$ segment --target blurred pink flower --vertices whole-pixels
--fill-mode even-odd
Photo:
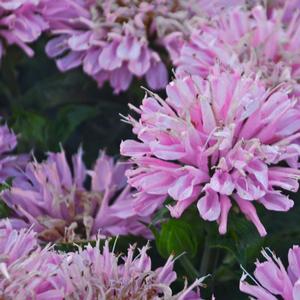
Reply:
[[[5,51],[6,45],[16,45],[22,49],[28,56],[33,56],[34,52],[28,45],[28,44],[33,42],[39,38],[42,32],[48,28],[48,24],[44,20],[39,11],[39,5],[42,0],[0,0],[0,27],[1,25],[0,34],[0,58],[2,57]]]
[[[188,23],[192,23],[193,17],[197,18],[200,13],[195,11],[198,7],[198,0],[190,0],[168,1],[164,0],[144,1],[134,1],[126,0],[122,1],[110,0],[97,1],[69,0],[43,0],[43,14],[50,25],[50,29],[54,38],[47,43],[46,50],[48,56],[55,58],[59,69],[65,71],[82,66],[85,73],[95,78],[100,87],[107,79],[116,93],[127,90],[134,76],[139,77],[145,77],[148,85],[154,90],[165,88],[168,81],[168,73],[162,57],[167,50],[171,56],[175,56],[183,42],[183,36],[189,32]]]
[[[4,183],[9,177],[14,177],[19,173],[19,169],[25,166],[25,165],[28,160],[27,155],[12,155],[10,152],[14,150],[17,144],[17,138],[15,134],[5,125],[0,126],[0,184]]]
[[[208,76],[215,64],[219,64],[225,70],[237,71],[255,76],[259,74],[261,78],[269,87],[273,87],[282,82],[289,82],[293,83],[294,94],[299,95],[300,91],[300,55],[298,50],[300,43],[300,5],[296,5],[295,1],[286,1],[290,4],[284,7],[274,8],[268,13],[266,9],[262,6],[256,6],[249,11],[243,6],[238,6],[225,12],[206,22],[198,29],[195,27],[188,41],[183,44],[180,54],[174,63],[178,66],[176,73],[181,76],[185,76],[189,74],[204,76]],[[293,16],[288,17],[289,11],[293,8]]]
[[[38,232],[40,238],[46,241],[54,241],[61,240],[65,241],[82,240],[87,240],[95,236],[99,231],[104,235],[121,235],[130,234],[151,236],[145,226],[140,222],[140,218],[136,216],[132,206],[132,193],[126,183],[125,171],[129,165],[121,162],[114,163],[113,159],[101,153],[93,170],[87,171],[82,159],[82,150],[80,149],[77,154],[73,156],[73,167],[71,171],[64,152],[48,154],[48,159],[40,164],[36,161],[28,163],[24,172],[14,180],[11,188],[3,192],[3,201],[15,212],[15,218],[11,220],[15,227],[19,228],[28,224],[34,224],[34,230]],[[85,185],[88,175],[91,179],[91,188],[86,190]],[[142,221],[147,222],[147,217]]]
[[[150,97],[146,96],[139,108],[132,107],[141,117],[137,121],[129,116],[126,121],[133,125],[133,131],[140,141],[128,140],[121,143],[121,154],[132,158],[135,167],[127,172],[128,182],[139,191],[153,196],[152,210],[161,205],[164,199],[168,196],[174,199],[177,204],[168,207],[172,216],[178,218],[191,204],[196,203],[200,216],[205,220],[218,222],[220,234],[226,233],[228,213],[234,202],[241,211],[255,225],[262,236],[267,234],[257,215],[254,203],[259,203],[269,210],[280,211],[288,211],[294,204],[281,190],[296,192],[298,188],[298,181],[300,174],[298,163],[300,148],[294,141],[300,137],[300,111],[295,108],[297,100],[288,97],[286,89],[282,86],[267,91],[259,80],[229,72],[220,72],[217,68],[206,80],[196,76],[188,76],[182,79],[176,79],[166,87],[167,97],[165,101],[153,93]],[[143,215],[143,209],[150,206],[148,198],[138,202],[135,209]]]
[[[295,300],[300,298],[300,250],[299,246],[294,246],[289,250],[288,259],[288,268],[286,269],[280,259],[275,256],[269,249],[262,251],[263,256],[265,257],[266,261],[262,262],[257,261],[254,273],[254,278],[246,272],[243,275],[240,282],[240,290],[254,298],[252,299],[265,300],[277,300],[279,295],[285,300]],[[247,277],[250,277],[254,284],[254,286],[246,282]]]

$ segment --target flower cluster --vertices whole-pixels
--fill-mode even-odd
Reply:
[[[79,66],[83,67],[84,72],[96,79],[100,87],[107,79],[117,93],[126,90],[129,86],[133,76],[144,77],[151,89],[160,89],[165,87],[168,81],[168,73],[163,58],[164,54],[169,54],[174,60],[178,55],[184,38],[190,30],[190,25],[203,16],[211,13],[211,6],[207,6],[207,1],[188,0],[170,1],[163,0],[147,1],[112,0],[97,1],[67,0],[44,0],[42,12],[50,26],[50,30],[54,38],[47,43],[46,51],[49,56],[55,58],[59,69],[65,71]],[[224,1],[214,1],[220,10],[225,6]],[[230,1],[231,6],[238,1]]]
[[[75,0],[69,1],[63,0],[45,1],[43,13],[49,22],[52,34],[56,36],[48,44],[46,48],[48,56],[57,58],[58,68],[63,71],[82,65],[85,72],[95,78],[101,87],[104,81],[109,80],[116,93],[126,90],[130,84],[133,75],[139,77],[145,76],[150,87],[154,89],[164,88],[168,80],[167,69],[155,47],[162,47],[163,40],[170,32],[183,30],[183,21],[189,17],[188,11],[181,8],[181,1],[174,2],[157,0],[153,1],[85,1]],[[155,44],[154,49],[150,44]]]
[[[98,239],[95,247],[88,245],[85,249],[79,248],[78,252],[58,253],[46,246],[43,250],[37,244],[36,234],[32,231],[23,229],[19,231],[12,229],[11,224],[7,221],[2,224],[0,231],[0,297],[6,299],[54,299],[58,300],[69,299],[108,299],[172,299],[176,300],[193,299],[200,299],[199,288],[203,279],[198,279],[190,286],[185,285],[184,289],[178,294],[174,295],[169,285],[176,280],[177,276],[173,269],[174,263],[174,256],[168,259],[164,266],[153,270],[151,264],[151,259],[147,254],[148,246],[141,248],[138,255],[134,256],[135,247],[131,246],[128,250],[127,255],[117,255],[109,249],[109,241],[106,241],[101,252],[100,247],[100,240]]]
[[[73,171],[69,166],[64,152],[56,153],[49,153],[48,158],[45,162],[39,163],[35,161],[28,163],[25,170],[14,180],[11,188],[3,192],[2,196],[3,200],[15,213],[15,218],[11,220],[16,229],[33,224],[35,229],[39,234],[39,238],[46,241],[60,241],[87,240],[96,236],[99,230],[104,235],[110,235],[140,234],[150,238],[148,231],[134,212],[130,187],[126,185],[126,178],[124,174],[129,165],[121,162],[114,164],[113,159],[101,152],[93,170],[87,170],[82,160],[82,150],[80,149],[77,154],[73,156]],[[92,180],[90,189],[84,188],[88,176]],[[147,222],[147,217],[142,221]]]
[[[275,256],[269,249],[262,251],[263,256],[265,257],[266,261],[262,262],[257,261],[254,273],[254,278],[246,272],[243,275],[240,282],[240,290],[245,293],[255,298],[253,299],[275,300],[280,298],[285,300],[300,299],[300,246],[294,246],[289,250],[288,257],[288,268],[286,269],[280,259]],[[247,277],[249,277],[254,281],[254,285],[250,284],[246,282]]]
[[[295,1],[286,1],[286,5],[269,10],[262,6],[254,6],[250,11],[243,6],[237,6],[231,10],[227,10],[222,14],[211,19],[199,28],[194,27],[189,39],[182,47],[178,59],[173,62],[178,66],[177,74],[183,76],[190,74],[200,75],[205,77],[209,74],[215,64],[219,64],[224,70],[239,71],[248,75],[261,73],[261,78],[268,86],[273,87],[278,84],[284,82],[289,82],[293,83],[294,94],[299,94],[300,90],[300,56],[299,52],[300,38],[299,32],[300,24],[300,5]],[[294,13],[290,14],[293,8]]]
[[[39,38],[43,31],[44,31],[49,27],[39,12],[39,7],[41,0],[13,0],[9,1],[5,0],[0,0],[0,27],[1,25],[0,34],[1,39],[0,42],[0,59],[3,55],[7,45],[16,45],[25,51],[26,55],[33,56],[33,50],[27,44],[33,42]]]
[[[295,141],[300,135],[300,112],[297,108],[297,100],[288,97],[289,87],[279,86],[271,90],[265,89],[258,78],[254,79],[235,73],[216,70],[206,79],[196,76],[188,76],[182,79],[176,79],[166,87],[167,97],[165,101],[154,94],[144,99],[140,108],[134,108],[141,118],[137,121],[131,117],[126,120],[133,125],[133,131],[140,141],[128,140],[121,143],[121,154],[131,157],[137,167],[127,171],[128,182],[139,191],[145,192],[155,196],[169,196],[176,201],[176,206],[168,206],[172,216],[179,218],[186,208],[196,202],[201,217],[205,220],[218,222],[220,234],[226,233],[228,214],[233,202],[254,223],[261,235],[265,236],[266,232],[257,215],[254,203],[259,203],[269,210],[288,211],[293,205],[293,201],[280,191],[285,190],[293,192],[298,191],[298,180],[300,176],[298,162],[300,147]],[[154,196],[153,205],[161,206],[161,200],[156,201]],[[137,212],[141,205],[137,203]]]
[[[2,125],[0,128],[0,184],[4,183],[9,177],[17,176],[20,168],[24,167],[27,161],[27,155],[21,155],[15,156],[8,153],[13,151],[17,144],[17,138],[15,134],[9,129],[7,125]]]

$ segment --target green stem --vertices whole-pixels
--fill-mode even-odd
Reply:
[[[198,278],[200,278],[198,271],[196,269],[186,254],[181,256],[179,260],[183,268],[185,269],[187,276],[190,280],[194,280]]]
[[[211,251],[209,244],[208,237],[207,235],[205,239],[204,249],[201,261],[200,270],[200,275],[201,277],[207,275],[206,273],[207,273],[209,263],[210,259]]]

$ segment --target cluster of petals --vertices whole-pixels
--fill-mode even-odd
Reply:
[[[151,205],[149,199],[136,198],[136,207],[137,213],[145,207],[158,208],[163,202],[162,197],[170,197],[175,200],[175,205],[168,207],[172,216],[178,218],[191,205],[196,202],[200,216],[205,220],[219,222],[219,233],[224,234],[227,230],[228,213],[233,204],[237,205],[242,213],[255,225],[262,236],[267,232],[258,217],[254,203],[261,203],[267,210],[288,211],[293,205],[293,201],[281,191],[297,192],[298,188],[298,181],[300,174],[298,163],[300,148],[296,141],[300,135],[300,111],[296,108],[298,100],[288,97],[289,88],[281,85],[273,89],[266,89],[259,79],[240,75],[239,73],[224,72],[217,69],[206,79],[196,76],[192,76],[176,79],[166,87],[167,97],[165,101],[154,94],[146,96],[139,108],[132,107],[140,116],[139,120],[129,117],[125,120],[133,125],[133,131],[140,141],[126,140],[121,143],[121,154],[132,158],[135,167],[127,172],[128,182],[140,192],[145,192],[153,196]]]
[[[2,200],[14,211],[14,216],[11,221],[15,228],[27,227],[33,225],[35,231],[39,232],[39,238],[46,241],[63,241],[86,240],[93,238],[99,231],[106,236],[133,234],[140,234],[149,237],[149,233],[144,224],[142,224],[133,209],[132,194],[129,187],[126,183],[125,171],[129,165],[121,162],[114,163],[113,159],[109,157],[102,152],[92,170],[87,170],[82,160],[82,149],[72,158],[73,164],[72,169],[68,164],[66,156],[63,150],[59,153],[49,153],[46,161],[40,163],[36,161],[29,162],[24,170],[14,180],[11,188],[6,190],[2,194]],[[89,189],[85,187],[88,177],[91,181]],[[147,222],[147,218],[142,221]]]
[[[17,144],[17,137],[7,125],[1,125],[0,128],[0,184],[3,184],[8,178],[16,176],[19,172],[18,170],[25,166],[27,161],[27,155],[14,155],[10,154],[15,148]]]
[[[174,259],[172,255],[163,266],[153,270],[151,263],[151,258],[147,255],[148,245],[140,249],[138,255],[134,254],[135,246],[130,246],[126,255],[118,255],[110,250],[107,239],[101,251],[99,238],[95,247],[88,246],[75,252],[63,253],[56,252],[48,246],[43,249],[38,246],[36,234],[30,229],[14,230],[9,221],[2,221],[0,232],[0,299],[14,299],[18,300],[25,299],[61,300],[82,299],[90,300],[99,299],[113,300],[122,299],[154,299],[195,300],[200,299],[199,288],[203,279],[197,279],[189,288],[186,283],[184,288],[180,293],[173,295],[170,285],[176,280],[177,276],[174,270]]]
[[[2,220],[0,231],[0,299],[30,300],[33,299],[53,300],[63,299],[63,291],[57,288],[54,278],[56,274],[57,267],[52,264],[53,258],[48,246],[41,250],[37,242],[36,235],[32,230],[25,229],[17,230],[13,229],[12,224],[6,220]]]
[[[259,5],[255,5],[252,9],[248,9],[245,5],[239,5],[215,17],[212,17],[198,28],[194,27],[188,41],[181,47],[180,54],[174,62],[178,66],[177,71],[177,75],[184,76],[188,74],[193,74],[206,77],[217,62],[224,70],[236,71],[238,69],[241,73],[245,73],[249,75],[260,73],[262,78],[268,86],[272,87],[282,82],[289,82],[293,83],[294,93],[298,95],[300,91],[300,56],[299,52],[300,40],[300,5],[299,1],[291,0],[293,1],[284,1],[284,4],[276,6],[272,9]]]
[[[79,66],[83,67],[84,72],[96,79],[100,87],[107,79],[116,92],[127,90],[134,76],[145,77],[148,84],[152,89],[164,88],[168,81],[167,69],[158,52],[149,43],[154,43],[156,47],[163,48],[163,41],[172,32],[183,32],[184,20],[189,18],[189,11],[183,8],[180,1],[166,1],[162,0],[148,1],[113,1],[109,0],[99,1],[65,0],[44,1],[43,14],[50,25],[51,32],[55,37],[47,43],[46,53],[51,57],[57,58],[57,66],[62,72]],[[176,49],[178,39],[174,38],[168,43]]]
[[[256,264],[253,277],[245,271],[240,281],[240,290],[245,293],[251,296],[251,299],[264,300],[275,300],[279,299],[288,300],[295,300],[300,299],[300,250],[299,246],[294,246],[289,250],[288,257],[288,266],[286,269],[285,267],[279,258],[278,258],[268,249],[262,251],[265,261],[263,262],[257,261]],[[250,277],[251,284],[245,280]]]
[[[174,264],[174,257],[170,256],[165,265],[154,270],[152,270],[151,258],[147,255],[148,246],[145,246],[138,250],[138,255],[134,255],[136,246],[130,246],[125,256],[118,256],[113,252],[110,251],[108,241],[105,242],[102,252],[99,251],[99,239],[95,248],[89,245],[84,249],[64,255],[62,262],[60,262],[60,271],[59,275],[64,279],[64,288],[66,295],[66,299],[159,299],[182,300],[201,300],[197,286],[200,286],[203,278],[196,280],[192,285],[188,287],[186,282],[183,290],[177,294],[173,294],[170,285],[177,279],[177,273],[173,270]],[[192,290],[196,288],[196,292]]]
[[[5,52],[6,47],[10,45],[16,45],[22,49],[28,56],[33,56],[34,52],[27,44],[34,42],[41,36],[42,32],[46,30],[48,26],[43,17],[39,11],[39,7],[41,0],[0,0],[0,48],[0,59]]]
[[[46,51],[49,57],[56,58],[58,68],[63,72],[81,65],[85,73],[91,76],[101,85],[108,80],[116,93],[127,90],[134,76],[139,78],[144,77],[149,87],[156,90],[164,88],[168,82],[168,73],[164,62],[169,62],[168,55],[174,60],[178,55],[184,39],[189,34],[191,25],[212,11],[212,5],[208,5],[208,1],[188,0],[171,1],[165,0],[146,1],[140,0],[135,1],[125,0],[121,1],[113,0],[98,1],[94,0],[87,1],[79,0],[43,0],[42,12],[50,27],[50,31],[53,37],[46,46]],[[240,0],[231,1],[227,4],[223,1],[209,1],[215,3],[220,10],[227,5],[232,5]]]

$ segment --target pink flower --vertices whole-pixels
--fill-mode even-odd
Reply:
[[[176,205],[168,207],[172,216],[178,218],[191,204],[196,203],[200,216],[205,220],[219,222],[219,233],[224,234],[227,229],[228,214],[232,205],[237,205],[242,213],[255,225],[262,236],[267,234],[257,215],[254,203],[259,203],[269,210],[280,211],[288,211],[293,205],[293,201],[283,194],[282,190],[294,192],[298,190],[298,181],[300,174],[298,163],[300,148],[294,141],[300,136],[300,112],[295,107],[297,100],[289,98],[286,89],[282,86],[269,91],[256,79],[229,72],[221,72],[216,69],[206,80],[196,76],[188,76],[182,79],[176,79],[166,87],[167,97],[164,101],[156,95],[146,96],[140,108],[132,108],[141,115],[138,121],[129,116],[127,121],[133,125],[133,131],[140,141],[128,140],[121,143],[121,154],[132,158],[136,168],[127,171],[128,183],[139,191],[152,195],[153,208],[158,208],[167,196],[174,198]],[[142,214],[144,209],[150,206],[148,197],[144,202],[138,201],[135,209]],[[286,161],[286,166],[281,165]]]
[[[134,256],[135,246],[130,246],[126,255],[117,255],[109,249],[109,244],[106,240],[103,250],[99,251],[99,239],[95,247],[89,245],[84,249],[79,248],[79,251],[64,255],[60,267],[59,277],[65,279],[65,298],[70,299],[76,296],[82,299],[159,299],[172,299],[177,300],[200,299],[199,291],[193,291],[196,287],[201,285],[203,278],[197,280],[190,286],[185,285],[184,289],[179,293],[174,295],[170,287],[177,277],[176,273],[173,269],[174,263],[174,257],[171,256],[163,266],[156,269],[152,269],[151,258],[147,255],[148,245],[140,249],[138,255]]]
[[[274,300],[278,299],[277,296],[281,296],[285,300],[292,300],[299,299],[300,295],[300,250],[299,246],[294,246],[289,250],[288,259],[288,268],[286,269],[280,259],[267,249],[261,252],[267,261],[261,262],[257,261],[253,279],[249,274],[245,273],[243,275],[240,282],[240,290],[254,298],[252,299],[270,300]],[[254,283],[254,286],[246,282],[247,277],[250,277]]]
[[[161,89],[165,87],[168,81],[168,72],[160,54],[165,48],[172,55],[182,43],[183,35],[190,31],[187,24],[196,13],[193,9],[199,6],[190,4],[198,1],[194,0],[172,2],[163,0],[133,2],[129,0],[121,1],[110,0],[98,1],[66,0],[43,0],[43,13],[50,26],[53,39],[48,42],[46,49],[48,56],[56,59],[57,65],[61,71],[65,71],[82,66],[85,73],[93,77],[101,87],[107,79],[116,93],[127,90],[133,77],[145,77],[148,84],[152,89]],[[158,52],[157,48],[163,50]]]
[[[300,82],[300,56],[298,51],[300,43],[299,33],[300,23],[300,5],[296,5],[295,1],[288,1],[284,8],[275,8],[268,12],[267,9],[261,6],[256,6],[249,11],[242,6],[238,6],[225,12],[206,22],[198,29],[194,27],[193,31],[188,42],[183,44],[179,57],[174,62],[178,67],[176,71],[178,75],[184,76],[188,74],[193,74],[201,76],[208,76],[216,63],[219,64],[222,69],[234,72],[238,70],[249,75],[253,75],[260,74],[261,78],[268,86],[273,87],[282,82],[291,82],[293,85],[293,92],[298,95],[300,90],[299,80]],[[292,17],[288,17],[289,13],[292,8],[295,12]]]
[[[57,66],[61,71],[65,71],[82,66],[85,73],[93,77],[101,87],[108,80],[116,93],[127,90],[134,76],[141,78],[145,77],[147,84],[155,90],[164,88],[167,84],[168,74],[165,63],[170,61],[166,56],[165,51],[169,55],[172,61],[176,61],[184,41],[189,35],[191,29],[197,24],[210,17],[239,4],[244,4],[245,0],[233,0],[229,1],[219,0],[211,1],[203,0],[180,0],[175,2],[163,0],[133,2],[129,0],[120,2],[115,0],[94,1],[70,0],[43,0],[43,14],[50,25],[50,30],[54,38],[47,43],[46,50],[48,56],[56,59]]]
[[[84,248],[79,247],[79,251],[66,253],[58,252],[47,246],[42,250],[38,244],[36,234],[31,230],[23,229],[15,231],[9,221],[2,221],[0,225],[0,297],[6,299],[43,299],[47,300],[80,299],[92,300],[97,299],[135,299],[172,299],[177,300],[200,299],[199,288],[204,278],[198,279],[189,287],[186,282],[182,291],[174,295],[170,286],[178,277],[174,269],[174,257],[170,256],[163,266],[153,269],[151,259],[147,254],[148,245],[140,249],[138,255],[134,255],[135,246],[130,246],[126,255],[119,255],[109,249],[109,243],[107,239],[101,251],[99,238],[95,247],[88,245]]]
[[[0,127],[0,184],[5,182],[9,177],[13,177],[20,173],[18,169],[24,167],[27,161],[27,155],[20,155],[16,156],[9,153],[14,150],[17,144],[17,138],[15,134],[5,124]]]
[[[150,237],[149,232],[144,225],[140,222],[140,218],[136,216],[132,206],[132,195],[130,187],[126,185],[126,178],[123,174],[129,165],[120,162],[114,163],[113,159],[101,153],[93,170],[87,171],[82,159],[82,149],[72,158],[73,164],[72,170],[69,166],[64,152],[48,154],[48,159],[40,164],[36,161],[28,163],[24,172],[14,180],[12,188],[3,192],[3,200],[15,212],[15,217],[12,221],[18,229],[27,224],[33,224],[41,239],[48,241],[62,240],[67,241],[90,239],[100,231],[104,235],[110,235],[141,234]],[[91,180],[91,188],[87,189],[85,186],[88,175]],[[142,221],[147,222],[147,218]]]
[[[35,233],[31,230],[21,229],[20,231],[14,230],[9,221],[2,221],[0,228],[0,299],[63,299],[63,291],[57,288],[54,282],[53,278],[56,274],[57,266],[52,265],[52,254],[47,247],[43,250],[38,246]]]
[[[39,12],[39,5],[42,0],[0,0],[0,26],[1,24],[0,35],[1,38],[0,43],[0,58],[2,57],[5,51],[5,44],[11,45],[15,44],[23,50],[28,56],[33,56],[33,50],[27,45],[38,39],[44,30],[45,30],[49,27]]]

